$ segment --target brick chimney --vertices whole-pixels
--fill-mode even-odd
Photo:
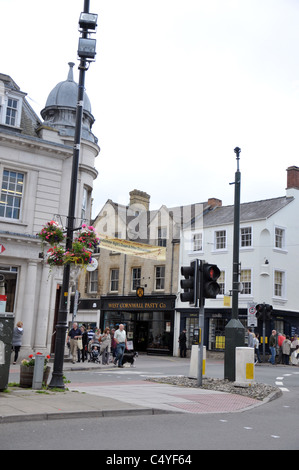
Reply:
[[[135,189],[129,193],[130,197],[130,202],[129,204],[130,206],[134,204],[142,204],[148,212],[149,208],[150,195],[149,195],[145,192]]]
[[[293,166],[287,168],[287,189],[295,188],[293,189],[299,189],[299,167]]]
[[[210,207],[210,208],[221,207],[222,205],[222,200],[220,200],[216,198],[209,198],[208,200],[208,204]]]

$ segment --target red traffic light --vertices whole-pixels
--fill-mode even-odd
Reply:
[[[217,265],[214,265],[206,263],[202,265],[202,274],[203,278],[202,282],[203,296],[205,298],[216,298],[220,291],[220,287],[218,283],[216,281],[220,276],[221,273]]]

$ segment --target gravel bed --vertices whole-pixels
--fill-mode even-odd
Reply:
[[[208,378],[202,378],[202,386],[200,388],[242,395],[254,399],[263,400],[273,393],[273,398],[276,398],[282,394],[282,391],[277,387],[264,384],[256,383],[249,386],[238,386],[233,382],[226,380],[228,379]],[[167,376],[163,377],[149,377],[144,380],[155,382],[187,387],[198,388],[197,383],[197,379],[185,377],[186,376]]]

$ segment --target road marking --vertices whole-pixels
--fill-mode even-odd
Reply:
[[[276,435],[271,435],[271,437],[277,439],[281,437]]]

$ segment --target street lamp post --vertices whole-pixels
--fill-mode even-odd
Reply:
[[[68,213],[66,231],[66,250],[72,249],[75,216],[76,198],[79,161],[81,137],[83,110],[85,79],[85,73],[88,67],[88,63],[95,58],[95,40],[88,37],[90,32],[92,32],[96,29],[97,15],[89,13],[89,0],[84,0],[84,11],[80,14],[79,24],[81,32],[81,38],[79,39],[78,54],[80,59],[79,72],[78,97],[77,101],[75,129],[73,153],[72,169]],[[67,326],[68,304],[68,298],[70,274],[70,264],[65,264],[63,272],[63,276],[62,285],[56,330],[55,351],[54,363],[52,377],[48,388],[65,388],[63,380],[63,369],[65,342]]]
[[[225,329],[225,350],[224,373],[224,378],[235,382],[235,351],[236,347],[244,346],[244,328],[238,317],[238,306],[239,284],[239,252],[240,230],[240,196],[241,174],[239,168],[239,162],[241,149],[237,146],[234,150],[237,156],[237,170],[235,174],[235,191],[234,214],[234,230],[233,253],[233,273],[232,306],[232,317]]]

